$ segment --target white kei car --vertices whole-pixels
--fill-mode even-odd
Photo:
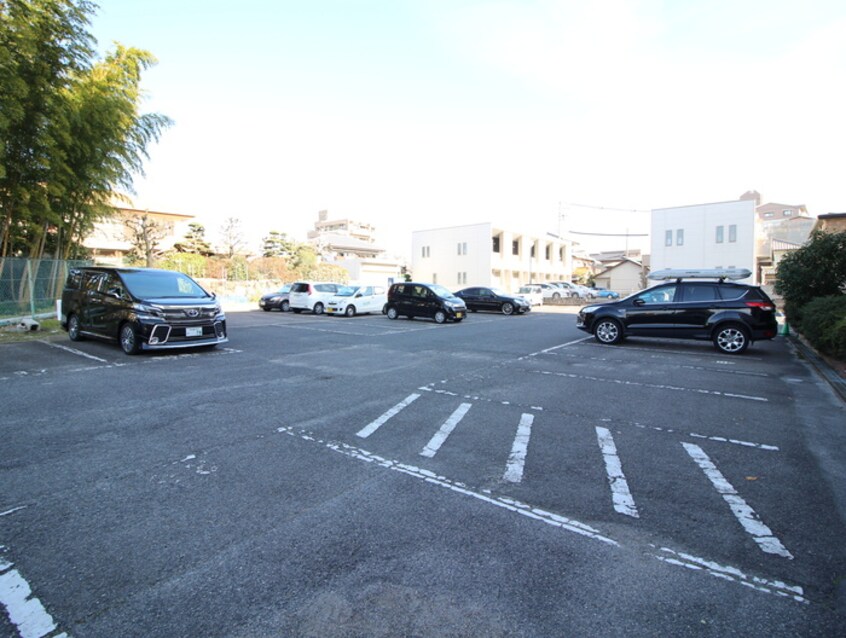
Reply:
[[[327,315],[343,315],[349,317],[366,313],[383,313],[387,302],[387,293],[386,288],[379,286],[344,286],[327,302],[326,311]]]

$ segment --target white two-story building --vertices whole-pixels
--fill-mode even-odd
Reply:
[[[688,269],[693,268],[747,268],[753,273],[749,283],[758,283],[758,270],[756,260],[756,249],[761,230],[756,221],[756,202],[748,199],[742,200],[652,210],[651,247],[651,270],[655,271],[670,268]]]
[[[412,232],[412,275],[414,280],[437,283],[454,290],[470,286],[494,286],[510,292],[516,292],[522,284],[572,280],[572,242],[549,233],[531,233],[486,222],[476,224]]]

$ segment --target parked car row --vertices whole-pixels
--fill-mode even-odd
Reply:
[[[225,315],[218,300],[187,275],[174,271],[133,268],[85,267],[70,270],[60,302],[60,323],[74,342],[91,336],[118,342],[126,355],[148,350],[220,345],[228,342]],[[751,275],[749,270],[736,269],[704,270],[668,270],[651,273],[650,278],[664,282],[619,300],[582,306],[576,320],[576,327],[593,335],[601,344],[614,345],[630,336],[709,339],[722,354],[742,354],[754,340],[771,339],[777,335],[776,306],[760,287],[735,282]],[[492,287],[470,287],[454,293],[437,284],[414,282],[395,283],[386,291],[382,286],[346,286],[334,283],[298,282],[263,296],[258,304],[266,311],[277,309],[352,317],[361,313],[384,313],[392,321],[402,316],[431,318],[439,325],[447,321],[461,322],[469,311],[491,311],[511,315],[530,312],[534,294],[543,298],[542,285],[524,286],[516,296]]]

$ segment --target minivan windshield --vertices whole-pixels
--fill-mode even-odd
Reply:
[[[455,298],[454,294],[450,291],[444,287],[437,284],[430,284],[429,287],[436,295],[442,298]]]
[[[189,277],[181,273],[170,271],[125,271],[121,272],[121,276],[132,295],[140,299],[155,298],[204,298],[209,297],[208,293]]]

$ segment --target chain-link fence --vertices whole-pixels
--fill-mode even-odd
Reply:
[[[34,260],[18,258],[1,258],[0,263],[0,322],[21,317],[34,317],[41,315],[55,314],[56,300],[60,299],[69,269],[77,266],[90,265],[89,261],[50,260],[46,259]]]

